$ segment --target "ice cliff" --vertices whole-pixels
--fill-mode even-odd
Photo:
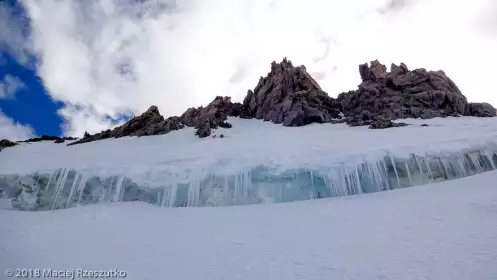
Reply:
[[[497,169],[497,120],[493,118],[460,117],[425,120],[404,119],[408,126],[383,130],[372,130],[362,127],[348,127],[343,124],[318,124],[297,128],[286,128],[258,120],[228,119],[235,125],[230,129],[220,128],[214,131],[215,136],[223,133],[224,137],[198,139],[188,129],[165,135],[140,138],[111,139],[70,147],[48,142],[18,145],[1,152],[17,160],[7,164],[6,157],[0,157],[0,166],[4,166],[0,180],[0,188],[4,190],[4,196],[11,197],[13,206],[22,210],[50,210],[101,202],[124,201],[142,201],[166,207],[217,206],[282,202],[367,193],[396,189],[459,178]]]

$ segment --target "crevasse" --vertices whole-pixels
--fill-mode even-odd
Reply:
[[[497,169],[497,148],[490,146],[466,150],[459,152],[434,155],[421,155],[411,154],[405,157],[400,157],[387,153],[377,159],[366,159],[358,165],[342,164],[335,164],[327,168],[312,169],[306,168],[282,169],[264,165],[260,165],[241,173],[230,175],[222,175],[210,174],[200,180],[193,180],[189,182],[151,188],[137,183],[126,176],[94,176],[67,168],[57,169],[50,173],[35,173],[28,175],[8,175],[0,176],[0,186],[8,197],[13,197],[12,203],[15,208],[23,210],[46,210],[66,208],[94,203],[124,201],[141,201],[165,207],[224,206],[269,203],[275,203],[377,192],[460,178]]]

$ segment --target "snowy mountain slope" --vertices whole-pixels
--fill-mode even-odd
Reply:
[[[211,170],[217,173],[233,174],[261,164],[296,168],[304,166],[327,167],[332,164],[388,151],[395,155],[404,156],[413,153],[457,152],[462,149],[483,146],[490,142],[497,143],[497,118],[459,117],[461,118],[410,119],[402,120],[413,126],[381,130],[370,130],[365,127],[349,127],[343,124],[314,124],[302,127],[292,128],[261,121],[232,118],[228,121],[234,125],[231,129],[218,129],[217,135],[224,134],[225,138],[212,138],[200,139],[194,136],[190,128],[172,132],[166,135],[110,139],[73,146],[60,145],[47,142],[24,144],[4,150],[0,159],[1,174],[28,173],[43,170],[52,170],[63,167],[72,168],[97,174],[117,175],[126,174],[136,180],[149,181],[140,177],[146,172],[154,172],[154,177],[161,180],[168,180],[171,173],[178,172],[178,177],[185,176],[190,169],[193,175],[204,170]],[[421,123],[431,125],[426,127],[420,127]]]
[[[373,194],[280,204],[211,208],[193,208],[163,209],[140,203],[120,203],[95,205],[55,211],[37,212],[24,212],[0,210],[0,270],[20,268],[73,269],[83,268],[98,270],[120,269],[127,272],[127,279],[138,280],[172,279],[193,280],[266,280],[282,279],[419,280],[490,280],[497,279],[497,190],[497,172],[488,172],[483,174],[436,184]]]
[[[218,129],[214,134],[218,137],[200,139],[194,136],[190,128],[171,132],[167,135],[110,139],[70,146],[45,142],[21,145],[3,150],[0,159],[0,176],[0,184],[12,197],[19,187],[14,182],[25,181],[25,185],[37,185],[36,190],[26,189],[15,204],[25,210],[57,209],[98,202],[138,200],[169,207],[232,205],[290,201],[374,192],[453,179],[497,169],[497,118],[460,117],[428,120],[412,119],[404,120],[411,126],[381,130],[371,130],[364,127],[349,127],[343,124],[315,124],[297,128],[285,127],[267,122],[234,118],[229,120],[234,126],[230,129]],[[20,179],[19,174],[28,176]]]

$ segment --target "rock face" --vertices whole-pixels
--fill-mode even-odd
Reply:
[[[178,117],[172,117],[165,119],[163,117],[156,106],[151,106],[146,112],[139,116],[133,118],[121,126],[117,127],[112,130],[108,130],[92,135],[85,133],[83,138],[75,142],[69,144],[67,146],[111,138],[118,138],[128,136],[140,136],[164,134],[174,130],[180,129],[184,127],[181,123]]]
[[[167,134],[172,131],[181,129],[187,126],[197,129],[196,135],[202,138],[211,135],[211,129],[215,129],[219,127],[228,128],[232,125],[226,122],[228,116],[239,116],[242,106],[240,103],[232,103],[230,97],[222,97],[218,96],[210,103],[206,107],[192,108],[187,109],[180,117],[175,116],[165,119],[160,113],[157,106],[151,106],[146,112],[139,116],[135,117],[121,126],[92,135],[85,133],[83,138],[67,145],[72,145],[95,141],[110,138],[118,138],[128,136],[143,136]]]
[[[242,104],[238,103],[232,103],[230,97],[224,97],[218,96],[205,107],[191,108],[187,109],[180,117],[181,122],[187,126],[196,128],[197,130],[195,134],[201,138],[207,137],[211,135],[211,130],[220,127],[227,128],[231,128],[231,124],[226,122],[228,116],[233,116],[235,117],[240,115],[242,108]]]
[[[479,117],[492,117],[496,116],[497,111],[496,110],[493,106],[488,103],[469,103],[466,108],[465,112],[467,115]]]
[[[363,64],[358,67],[362,82],[357,90],[339,94],[338,99],[342,111],[347,118],[347,123],[351,125],[369,125],[374,121],[380,119],[421,118],[427,119],[437,117],[458,116],[462,115],[484,117],[491,117],[496,115],[496,111],[490,104],[482,103],[468,103],[466,98],[452,80],[442,71],[429,71],[422,69],[409,70],[405,64],[398,65],[392,64],[390,72],[377,59],[369,64]]]
[[[323,91],[319,85],[307,72],[305,66],[294,67],[290,61],[285,58],[281,63],[272,62],[271,70],[265,78],[261,77],[258,84],[253,91],[249,90],[243,102],[241,117],[261,119],[285,126],[301,126],[312,123],[321,123],[330,122],[332,119],[339,118],[339,113],[337,104],[333,98],[329,97],[327,93]]]
[[[4,148],[16,146],[18,144],[16,143],[6,139],[2,139],[1,141],[0,139],[0,151]]]
[[[254,90],[249,90],[242,104],[231,102],[231,98],[218,96],[205,107],[189,108],[179,117],[174,116],[164,119],[156,106],[151,106],[145,113],[130,120],[122,126],[93,135],[86,133],[84,138],[69,145],[94,141],[109,138],[117,138],[127,136],[140,136],[164,134],[188,126],[196,129],[195,134],[201,138],[210,136],[213,128],[231,128],[231,124],[226,122],[228,117],[236,117],[261,119],[285,126],[302,126],[312,123],[340,123],[345,122],[351,126],[360,126],[367,125],[372,129],[379,129],[402,126],[407,124],[391,122],[392,120],[406,118],[428,118],[466,115],[467,116],[492,117],[496,115],[496,109],[487,103],[468,103],[466,98],[452,80],[442,71],[428,71],[424,69],[409,70],[403,62],[399,65],[392,64],[388,73],[386,66],[377,60],[359,66],[359,72],[362,81],[357,90],[340,94],[337,99],[331,98],[307,72],[305,66],[294,67],[291,62],[285,58],[281,63],[272,62],[270,71],[266,77],[261,77]]]
[[[78,138],[70,137],[60,137],[56,136],[42,135],[41,137],[31,138],[27,140],[21,141],[22,142],[30,143],[34,142],[49,141],[54,141],[62,143],[66,140],[75,140]],[[63,142],[60,142],[61,141]]]
[[[396,127],[401,127],[409,125],[407,124],[402,122],[398,123],[395,123],[390,120],[375,120],[377,121],[373,121],[369,127],[369,129],[382,129]]]

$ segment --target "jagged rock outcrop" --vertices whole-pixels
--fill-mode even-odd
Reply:
[[[401,122],[397,123],[393,122],[390,120],[375,120],[370,124],[369,129],[383,129],[396,127],[400,127],[407,126],[408,124]]]
[[[1,140],[0,141],[0,151],[4,148],[16,146],[18,144],[7,139],[3,139]]]
[[[427,119],[437,117],[458,116],[462,115],[484,117],[491,117],[496,115],[496,110],[488,103],[469,103],[457,86],[443,71],[429,71],[422,69],[409,70],[405,64],[398,65],[392,64],[389,72],[377,59],[369,64],[363,64],[359,66],[359,71],[362,81],[358,90],[340,94],[337,99],[340,105],[340,109],[346,117],[346,122],[351,125],[368,125],[379,119],[423,118]]]
[[[150,127],[163,121],[165,121],[163,117],[160,113],[157,106],[151,106],[146,112],[139,116],[133,118],[129,121],[111,131],[111,137],[120,138],[118,137],[130,136],[145,133],[144,131]]]
[[[40,137],[31,138],[20,142],[22,142],[29,143],[45,141],[62,141],[61,143],[65,141],[66,140],[70,141],[71,140],[75,140],[78,138],[72,137],[61,137],[55,136],[43,135]]]
[[[149,126],[147,126],[135,132],[130,134],[129,136],[139,136],[158,135],[165,134],[175,130],[178,130],[184,128],[184,126],[181,122],[179,118],[175,116],[174,116],[163,120],[158,123],[154,123]]]
[[[211,135],[211,129],[215,129],[219,127],[230,128],[232,125],[226,122],[228,116],[239,116],[241,111],[242,105],[239,103],[232,103],[230,97],[222,97],[218,96],[210,103],[206,107],[190,108],[183,113],[180,117],[174,116],[165,119],[160,113],[157,106],[151,106],[146,112],[139,116],[133,118],[124,124],[111,130],[110,129],[93,135],[86,133],[83,138],[67,145],[72,145],[95,141],[110,138],[118,138],[128,136],[139,136],[159,135],[168,133],[172,131],[181,129],[187,126],[197,129],[196,135],[202,138]]]
[[[465,114],[470,116],[483,117],[492,117],[496,116],[497,111],[496,110],[491,104],[487,103],[468,103],[467,106],[465,110]]]
[[[253,91],[249,90],[243,102],[241,117],[261,119],[286,126],[301,126],[312,123],[319,123],[330,122],[332,119],[339,118],[339,113],[337,104],[333,98],[329,97],[327,93],[323,91],[319,85],[307,72],[305,66],[294,67],[291,62],[285,58],[281,63],[272,62],[271,70],[265,78],[261,77],[258,84]]]
[[[111,130],[107,130],[93,135],[86,133],[83,138],[75,142],[69,144],[67,145],[72,145],[110,138],[118,138],[128,136],[140,136],[164,134],[174,130],[180,129],[184,127],[181,123],[179,117],[172,117],[165,119],[160,113],[157,106],[151,106],[146,112],[139,116],[133,118],[124,124]]]
[[[127,136],[140,136],[164,134],[188,126],[196,129],[195,134],[201,138],[210,136],[213,128],[231,128],[231,124],[226,122],[228,117],[236,117],[261,119],[285,126],[302,126],[312,123],[346,123],[351,126],[369,126],[372,130],[406,125],[402,123],[395,123],[391,120],[406,118],[428,118],[465,115],[467,116],[492,117],[496,115],[496,109],[488,103],[470,103],[451,79],[442,71],[428,71],[424,69],[409,70],[403,62],[399,65],[392,64],[388,73],[386,66],[377,60],[358,66],[362,82],[356,90],[340,94],[337,99],[331,98],[307,72],[305,66],[294,67],[291,62],[285,58],[281,63],[272,62],[270,71],[266,77],[261,77],[254,90],[249,90],[242,104],[232,102],[230,97],[218,96],[205,107],[189,108],[179,117],[174,116],[164,119],[156,106],[152,106],[143,114],[112,130],[108,130],[92,135],[85,133],[84,137],[70,145],[110,138],[117,138]]]
[[[220,127],[227,128],[231,128],[231,124],[226,122],[228,116],[239,116],[242,109],[242,104],[238,103],[232,103],[230,97],[224,97],[218,96],[205,107],[191,108],[187,109],[180,117],[182,123],[189,127],[193,127],[197,130],[195,134],[201,138],[207,137],[211,135],[211,130]]]

